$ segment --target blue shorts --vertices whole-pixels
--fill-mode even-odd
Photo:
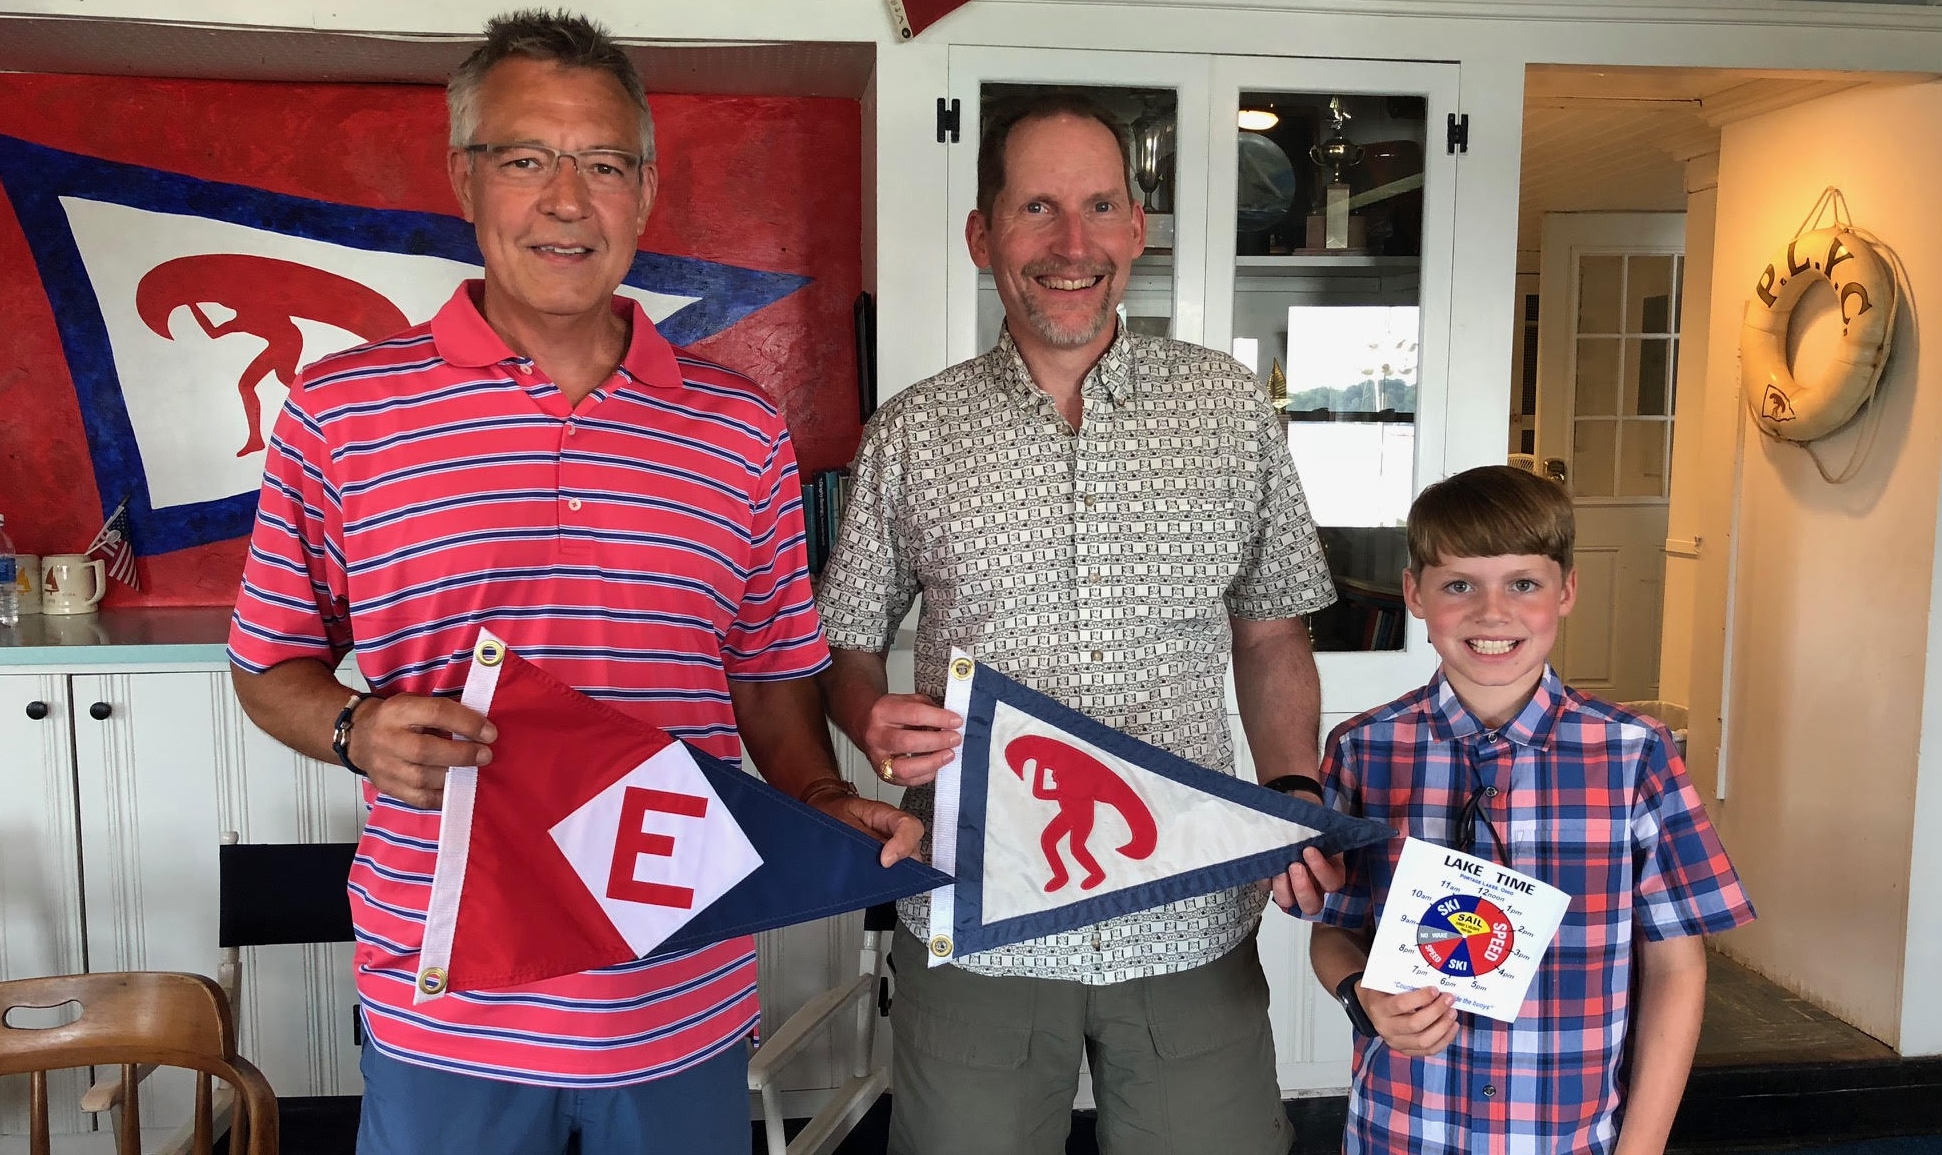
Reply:
[[[357,1146],[358,1155],[619,1155],[749,1155],[752,1145],[745,1047],[739,1044],[686,1071],[657,1080],[617,1088],[573,1089],[526,1085],[440,1071],[385,1056],[367,1039],[360,1061],[365,1087]]]

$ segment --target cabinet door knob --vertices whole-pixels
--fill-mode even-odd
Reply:
[[[108,703],[99,701],[92,704],[89,709],[90,716],[96,720],[106,720],[112,715],[112,706]]]
[[[26,704],[25,711],[28,718],[38,721],[47,717],[50,709],[45,702],[36,700]]]

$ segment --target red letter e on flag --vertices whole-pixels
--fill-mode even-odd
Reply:
[[[647,812],[654,811],[695,818],[705,816],[707,799],[696,796],[628,786],[624,793],[606,896],[618,900],[687,909],[692,907],[695,892],[690,888],[637,880],[634,875],[638,859],[644,855],[667,857],[674,853],[674,837],[642,830]]]

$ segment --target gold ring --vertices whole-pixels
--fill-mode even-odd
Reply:
[[[894,783],[893,761],[895,754],[885,757],[878,767],[878,776],[887,783]]]

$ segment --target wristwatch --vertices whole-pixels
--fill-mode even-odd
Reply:
[[[1297,790],[1312,793],[1318,804],[1325,796],[1322,784],[1311,776],[1300,774],[1286,774],[1261,784],[1267,788],[1290,796]]]
[[[1379,1033],[1359,999],[1357,985],[1364,972],[1358,971],[1346,977],[1335,989],[1335,997],[1342,1006],[1357,1033],[1370,1038],[1377,1037]]]
[[[355,692],[338,714],[334,723],[331,749],[344,767],[361,776],[367,776],[364,770],[354,764],[350,757],[349,746],[356,708],[366,700],[377,696],[369,693]]]

